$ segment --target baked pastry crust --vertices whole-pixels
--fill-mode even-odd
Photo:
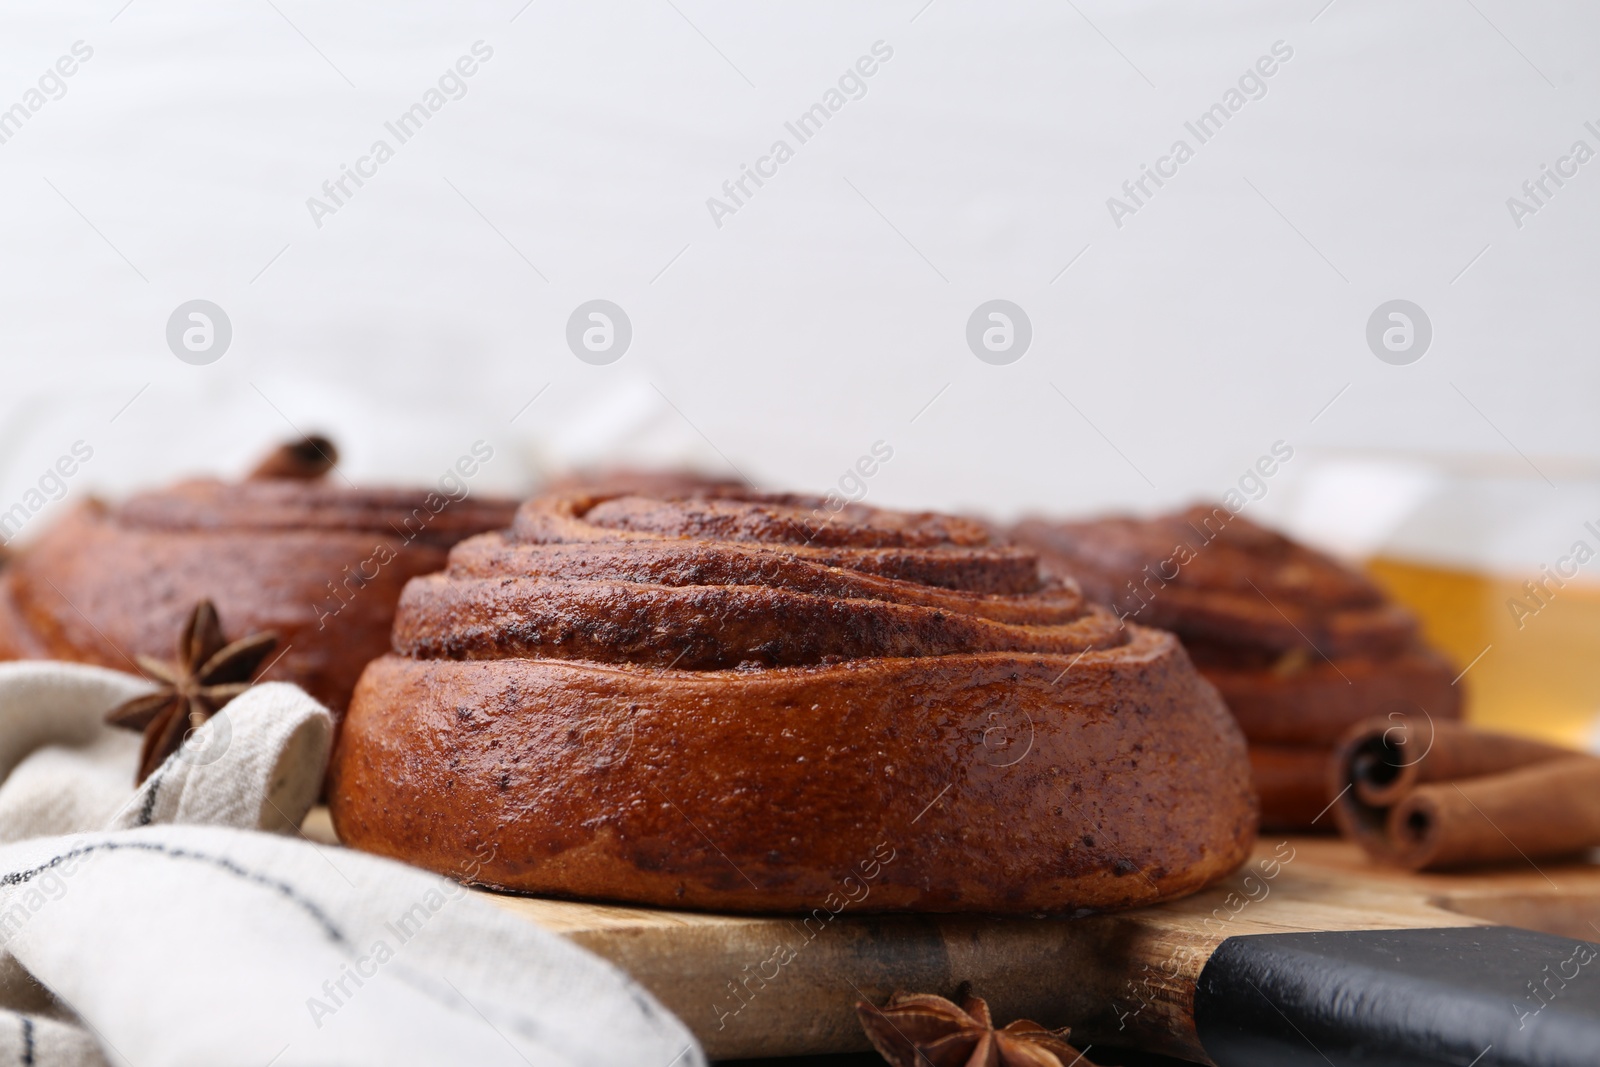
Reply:
[[[1423,642],[1416,619],[1365,576],[1327,556],[1218,507],[1200,506],[1148,519],[1117,516],[1082,522],[1024,521],[1009,531],[1015,540],[1038,549],[1050,571],[1075,578],[1091,598],[1108,605],[1124,619],[1173,631],[1182,639],[1198,668],[1218,689],[1252,746],[1273,746],[1255,757],[1264,822],[1274,828],[1306,828],[1327,803],[1313,804],[1326,776],[1319,771],[1312,794],[1296,785],[1300,771],[1327,757],[1347,728],[1377,714],[1429,715],[1442,721],[1460,718],[1461,697],[1450,662]]]
[[[1053,913],[1144,904],[1197,890],[1243,861],[1253,840],[1255,810],[1243,740],[1215,694],[1171,635],[1118,623],[1067,583],[1042,581],[1033,552],[994,543],[981,525],[957,518],[852,507],[826,517],[818,499],[711,488],[652,497],[573,491],[524,504],[512,530],[463,541],[446,571],[408,584],[395,624],[395,652],[368,666],[349,708],[330,772],[329,803],[345,842],[489,886],[544,894],[735,911],[808,912],[859,885],[858,911]]]
[[[271,666],[269,678],[295,682],[336,711],[344,707],[364,664],[386,650],[395,605],[407,579],[443,566],[450,545],[470,534],[505,524],[515,508],[512,502],[469,498],[455,502],[424,489],[354,489],[320,480],[263,478],[237,483],[197,479],[111,505],[94,499],[70,513],[0,571],[0,658],[57,658],[134,671],[136,655],[169,656],[171,639],[199,600],[211,599],[232,634],[275,631],[285,652]]]

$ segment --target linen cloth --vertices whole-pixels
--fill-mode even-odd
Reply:
[[[150,686],[137,677],[83,665],[32,662],[0,666],[0,1065],[193,1065],[504,1064],[690,1067],[705,1061],[688,1030],[639,986],[603,960],[468,893],[458,883],[392,861],[314,843],[293,835],[318,795],[333,732],[329,712],[294,685],[264,682],[237,698],[198,731],[139,789],[132,788],[140,737],[102,724],[105,711]]]

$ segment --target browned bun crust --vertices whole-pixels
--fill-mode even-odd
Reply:
[[[1338,825],[1327,796],[1326,784],[1330,765],[1334,758],[1334,748],[1324,746],[1310,747],[1252,743],[1250,751],[1254,785],[1261,802],[1263,831],[1292,831],[1313,828],[1327,829]]]
[[[324,482],[258,480],[235,484],[200,479],[138,496],[114,507],[94,500],[78,508],[0,571],[0,658],[58,658],[133,671],[138,653],[167,659],[186,618],[199,599],[212,599],[231,638],[268,629],[277,632],[282,655],[265,676],[295,682],[335,710],[343,708],[364,664],[386,650],[395,605],[407,579],[443,566],[449,546],[464,536],[503,524],[515,508],[510,502],[470,498],[452,502],[427,490],[352,489]]]
[[[368,667],[352,701],[330,773],[329,802],[346,843],[497,887],[547,894],[735,911],[810,912],[874,872],[855,909],[1027,913],[1130,906],[1188,893],[1227,873],[1248,854],[1256,818],[1243,741],[1219,700],[1170,634],[1120,625],[1068,583],[1041,580],[1033,552],[994,543],[980,523],[852,506],[826,520],[820,499],[712,487],[653,496],[574,491],[524,504],[511,531],[473,538],[454,549],[448,570],[408,585],[394,627],[396,651]]]
[[[6,568],[14,560],[14,555],[5,545],[0,545],[0,660],[43,658],[48,654],[35,636],[30,632],[18,613],[10,596],[6,594]]]
[[[1461,715],[1461,695],[1448,660],[1422,642],[1415,618],[1367,577],[1329,557],[1218,507],[1197,506],[1181,512],[1144,519],[1118,516],[1083,522],[1024,521],[1009,532],[1016,541],[1037,548],[1052,572],[1075,578],[1091,598],[1111,606],[1124,619],[1171,630],[1182,639],[1202,674],[1216,685],[1251,743],[1329,750],[1353,723],[1392,712],[1454,720]],[[1276,827],[1307,827],[1305,796],[1289,806],[1277,802],[1287,791],[1262,789],[1263,817]]]
[[[1461,705],[1459,692],[1450,685],[1452,667],[1440,654],[1419,645],[1382,658],[1341,658],[1330,661],[1297,657],[1272,668],[1253,668],[1216,664],[1191,650],[1202,672],[1217,688],[1251,742],[1330,747],[1351,725],[1374,716],[1429,714],[1440,720],[1459,718]]]
[[[1088,596],[1144,624],[1171,630],[1188,641],[1203,641],[1279,653],[1313,646],[1329,657],[1389,654],[1416,643],[1417,625],[1410,613],[1387,598],[1372,580],[1319,552],[1220,508],[1199,507],[1146,519],[1117,516],[1082,522],[1025,521],[1012,530],[1017,539],[1040,550],[1049,564],[1076,578]],[[1178,556],[1180,547],[1189,551],[1187,563]]]

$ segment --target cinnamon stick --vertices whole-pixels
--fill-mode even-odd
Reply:
[[[1600,759],[1536,740],[1477,729],[1460,723],[1398,717],[1369,720],[1352,729],[1336,749],[1328,781],[1340,830],[1380,860],[1415,870],[1449,868],[1573,853],[1600,844]]]
[[[1397,845],[1400,864],[1415,869],[1434,869],[1503,862],[1524,858],[1569,854],[1600,844],[1600,759],[1576,754],[1506,772],[1462,781],[1421,786],[1389,811],[1388,837]]]
[[[1422,717],[1368,719],[1347,734],[1340,748],[1341,760],[1348,754],[1354,775],[1346,779],[1366,804],[1388,808],[1423,783],[1480,777],[1571,755],[1572,750],[1520,736],[1482,730],[1456,721],[1435,721]]]

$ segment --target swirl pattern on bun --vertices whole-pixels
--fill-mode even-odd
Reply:
[[[1189,893],[1234,868],[1250,848],[1255,816],[1242,737],[1173,637],[1122,624],[1067,582],[1042,578],[1034,552],[996,542],[980,522],[854,506],[829,514],[813,498],[712,487],[654,495],[569,491],[525,503],[510,530],[462,541],[444,572],[412,580],[400,600],[392,653],[370,665],[356,691],[330,774],[330,805],[346,842],[487,885],[548,894],[743,911],[810,911],[875,870],[857,909],[1029,913],[1126,906]]]

